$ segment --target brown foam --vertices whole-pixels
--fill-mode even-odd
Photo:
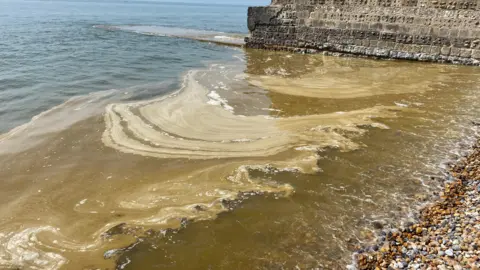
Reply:
[[[339,99],[358,98],[379,95],[414,93],[420,93],[436,89],[439,84],[451,82],[451,77],[448,72],[456,67],[425,65],[411,65],[407,67],[401,62],[386,63],[379,61],[365,61],[365,66],[348,65],[348,60],[319,56],[314,56],[317,60],[312,60],[317,66],[312,65],[304,68],[309,70],[303,73],[286,68],[284,66],[266,65],[264,69],[248,76],[248,81],[253,85],[275,92],[284,94],[317,98]],[[426,81],[435,83],[425,84]]]
[[[357,148],[354,143],[340,134],[339,130],[362,132],[357,126],[371,125],[375,123],[371,118],[380,117],[393,117],[398,107],[378,106],[355,111],[282,118],[273,118],[261,115],[247,116],[239,116],[219,106],[213,106],[209,104],[207,95],[209,91],[199,83],[196,77],[203,74],[196,72],[191,72],[186,75],[183,88],[175,94],[157,100],[144,103],[112,104],[108,106],[105,118],[107,128],[103,136],[103,142],[108,146],[123,152],[161,158],[177,158],[200,159],[244,157],[262,157],[274,155],[287,149],[310,144],[314,144],[320,147],[334,146],[345,150]]]

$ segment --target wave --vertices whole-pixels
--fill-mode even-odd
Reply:
[[[224,45],[237,46],[242,46],[245,44],[244,40],[247,35],[238,33],[238,34],[213,31],[190,29],[172,27],[137,25],[95,25],[94,28],[103,29],[111,31],[124,31],[147,35],[171,37],[190,39],[199,41],[210,42]]]
[[[27,150],[47,140],[52,135],[69,128],[74,124],[91,117],[103,114],[107,105],[114,102],[151,99],[153,97],[167,93],[173,84],[173,81],[169,80],[163,82],[151,84],[138,85],[122,89],[113,89],[102,91],[93,92],[86,95],[73,96],[64,102],[36,115],[28,122],[14,128],[7,132],[0,135],[0,154],[16,153]]]
[[[6,133],[0,135],[0,154],[14,153],[24,151],[39,144],[47,139],[49,134],[53,134],[65,129],[75,123],[97,114],[101,114],[107,104],[117,100],[119,95],[119,90],[111,90],[95,92],[87,95],[72,97],[65,102],[35,116],[27,123],[19,126]]]

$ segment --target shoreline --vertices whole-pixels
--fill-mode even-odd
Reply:
[[[283,51],[292,53],[307,54],[319,54],[336,57],[340,57],[361,58],[377,60],[385,60],[402,61],[417,62],[439,64],[445,64],[460,65],[476,67],[480,67],[480,61],[478,60],[464,57],[444,56],[441,55],[437,56],[424,53],[414,53],[382,49],[371,49],[360,46],[326,45],[323,47],[318,48],[314,47],[293,47],[270,45],[272,46],[254,44],[256,45],[249,44],[249,37],[247,37],[244,48],[272,51]]]
[[[466,269],[480,269],[480,138],[476,138],[468,153],[455,162],[450,163],[446,170],[448,174],[444,180],[444,186],[438,197],[428,205],[422,208],[418,213],[419,219],[414,223],[410,223],[401,228],[386,231],[382,230],[376,244],[363,250],[359,249],[353,256],[353,267],[360,270],[375,269]]]

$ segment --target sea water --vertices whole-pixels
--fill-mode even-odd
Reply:
[[[355,251],[373,241],[380,230],[394,227],[415,219],[416,209],[433,198],[443,182],[446,162],[455,160],[476,136],[476,128],[471,122],[479,117],[478,94],[480,77],[476,68],[433,64],[331,57],[250,50],[217,45],[208,39],[237,40],[246,34],[246,6],[200,5],[149,2],[83,1],[1,1],[0,10],[0,153],[0,269],[346,269]]]

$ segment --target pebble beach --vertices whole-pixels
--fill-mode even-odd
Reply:
[[[473,147],[469,154],[450,166],[450,178],[445,183],[444,190],[440,193],[437,201],[427,206],[421,210],[418,222],[408,224],[403,228],[397,230],[383,231],[377,245],[370,247],[368,252],[355,254],[356,268],[361,270],[372,269],[453,269],[457,270],[464,269],[480,269],[480,139]]]

